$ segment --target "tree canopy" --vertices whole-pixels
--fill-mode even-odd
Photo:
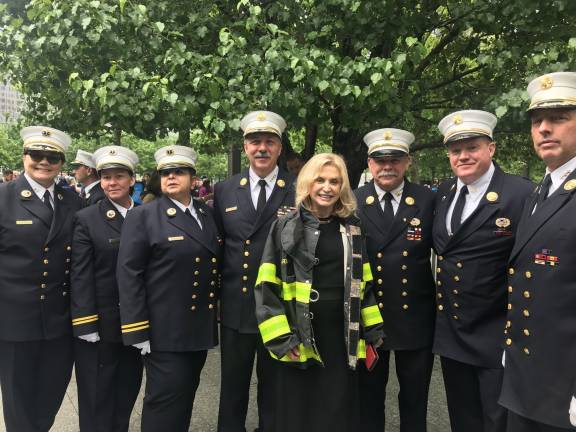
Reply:
[[[576,69],[576,2],[569,0],[529,0],[504,2],[500,0],[215,0],[207,1],[159,0],[152,2],[125,0],[31,0],[25,10],[3,6],[0,37],[1,72],[26,94],[29,120],[47,123],[78,136],[112,136],[119,143],[123,132],[152,141],[177,131],[179,143],[190,144],[191,130],[202,130],[204,138],[195,142],[202,154],[221,154],[240,141],[239,120],[248,110],[269,109],[282,114],[298,137],[286,140],[286,151],[298,150],[305,159],[314,154],[318,143],[328,143],[332,150],[346,157],[352,182],[358,179],[366,163],[366,149],[361,137],[374,128],[395,127],[411,130],[417,137],[414,150],[424,152],[416,160],[422,171],[432,176],[442,150],[436,123],[450,111],[472,108],[493,111],[500,119],[497,131],[503,161],[515,170],[530,173],[537,161],[533,158],[524,110],[528,103],[525,88],[528,80],[545,72]]]

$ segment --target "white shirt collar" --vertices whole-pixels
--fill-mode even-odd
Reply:
[[[547,167],[546,174],[550,174],[550,177],[552,181],[552,184],[550,188],[550,194],[557,189],[576,168],[576,156],[564,164],[553,171],[550,171]]]
[[[495,171],[494,163],[491,163],[489,169],[479,178],[475,181],[467,185],[468,189],[468,193],[472,195],[476,195],[478,193],[483,193],[488,186],[490,182]],[[457,183],[457,195],[460,190],[465,184],[458,178]]]
[[[391,191],[390,191],[392,195],[394,201],[400,202],[402,196],[404,184],[405,184],[404,180],[403,180],[400,185]],[[378,185],[374,180],[374,185],[379,201],[382,201],[384,196],[386,192],[378,186]]]
[[[134,202],[131,197],[130,199],[131,203],[129,208],[126,208],[120,205],[111,199],[108,200],[112,203],[112,204],[121,214],[124,218],[126,218],[127,212],[133,208],[134,206]]]
[[[100,183],[100,180],[97,180],[89,185],[85,186],[84,190],[87,197],[89,197],[89,195],[90,191]]]
[[[55,183],[53,183],[47,188],[46,188],[34,180],[27,173],[23,173],[26,179],[37,196],[42,200],[43,200],[45,191],[48,190],[52,198],[53,201],[54,198],[54,193]]]
[[[278,174],[279,170],[278,166],[276,166],[271,173],[267,175],[264,179],[267,183],[267,187],[273,188],[276,178]],[[257,187],[259,187],[258,183],[261,178],[253,171],[252,167],[249,168],[250,186],[252,191]]]

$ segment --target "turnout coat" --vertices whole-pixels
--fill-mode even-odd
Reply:
[[[531,214],[537,197],[537,189],[526,203],[508,266],[509,306],[506,325],[505,346],[506,358],[500,403],[515,413],[538,422],[561,428],[571,429],[568,412],[571,398],[576,392],[576,225],[576,170],[569,175],[561,186],[543,202],[533,215]]]
[[[384,320],[384,330],[387,336],[382,347],[389,350],[411,350],[424,348],[432,346],[435,310],[435,291],[430,259],[432,244],[432,230],[435,194],[428,189],[405,180],[401,200],[391,227],[383,226],[383,213],[373,181],[355,191],[358,204],[358,211],[366,238],[368,255],[374,279],[374,294]]]
[[[501,368],[502,338],[507,307],[506,266],[515,238],[525,199],[533,189],[533,184],[523,178],[507,174],[495,165],[495,171],[487,190],[473,213],[467,218],[453,235],[449,237],[446,226],[446,214],[456,192],[456,178],[442,184],[437,194],[436,212],[433,231],[433,242],[437,255],[437,314],[433,350],[436,354],[468,364],[486,368]]]
[[[278,211],[294,205],[294,178],[283,169],[279,169],[276,184],[260,216],[258,216],[253,204],[250,190],[249,171],[247,170],[215,185],[214,200],[214,211],[224,239],[224,256],[222,266],[221,297],[221,324],[243,333],[258,334],[255,312],[254,287],[263,250],[272,222],[276,220]]]
[[[119,287],[122,336],[126,346],[150,340],[151,350],[173,352],[209,350],[217,344],[216,310],[218,291],[218,263],[220,256],[220,243],[218,231],[210,207],[197,200],[192,200],[202,225],[202,230],[165,195],[147,204],[140,206],[129,212],[123,226],[118,257],[117,278]]]
[[[261,335],[265,346],[277,360],[304,368],[311,364],[323,364],[314,339],[309,309],[314,283],[312,279],[318,233],[319,222],[308,210],[301,208],[282,217],[272,225],[263,253],[255,288],[256,302],[256,314]],[[355,369],[358,359],[366,358],[366,343],[374,343],[383,338],[382,318],[372,292],[372,276],[365,249],[365,240],[360,227],[360,220],[353,216],[341,222],[340,230],[344,247],[344,300],[343,304],[344,328],[343,342],[346,346],[348,357],[348,367]],[[291,360],[287,354],[293,347],[298,347],[301,355],[298,360]]]
[[[51,222],[51,212],[35,194],[23,174],[17,180],[0,185],[0,339],[6,341],[33,341],[53,339],[70,334],[70,309],[69,305],[70,277],[70,268],[72,245],[72,226],[74,215],[82,206],[82,202],[76,193],[54,186],[54,214]]]
[[[74,226],[71,283],[71,305],[73,332],[76,337],[99,331],[100,338],[107,342],[121,342],[119,301],[118,286],[116,279],[116,266],[120,242],[120,237],[124,219],[107,197],[94,205],[86,208],[77,213]]]

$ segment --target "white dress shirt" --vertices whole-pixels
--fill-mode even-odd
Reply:
[[[100,183],[100,180],[94,182],[89,185],[85,186],[84,190],[85,196],[85,198],[89,198],[90,196],[90,191]]]
[[[195,209],[193,205],[193,201],[192,197],[190,203],[187,207],[180,202],[171,198],[168,198],[183,212],[185,212],[187,208],[188,209],[193,217],[195,218],[198,223],[198,224],[202,229],[202,224]]]
[[[391,191],[390,192],[392,196],[391,204],[395,215],[397,213],[400,203],[403,191],[404,181],[396,188]],[[374,182],[374,186],[377,194],[379,202],[383,211],[385,211],[385,205],[384,196],[386,192],[378,186],[376,182]]]
[[[492,162],[489,168],[481,177],[471,184],[467,185],[468,192],[462,215],[461,223],[463,223],[475,210],[485,194],[492,179],[495,169],[494,165]],[[457,179],[456,193],[451,203],[446,216],[446,221],[445,221],[448,233],[452,236],[451,225],[451,221],[453,210],[459,195],[460,191],[465,185],[460,179]]]
[[[255,209],[257,209],[258,198],[261,188],[258,182],[261,178],[253,171],[251,167],[249,168],[250,188],[252,201]],[[266,189],[266,200],[268,200],[273,191],[278,174],[279,170],[278,166],[276,166],[273,171],[264,178],[266,182],[265,191]]]
[[[113,204],[113,205],[119,212],[122,216],[124,218],[126,218],[127,212],[133,208],[134,206],[134,202],[131,197],[130,200],[130,204],[129,208],[126,208],[120,205],[111,199],[108,200]]]
[[[24,175],[34,192],[43,203],[44,199],[44,195],[46,190],[48,190],[50,194],[50,204],[54,210],[54,193],[55,183],[52,183],[50,187],[46,188],[34,180],[25,172]]]
[[[552,183],[549,190],[548,196],[555,192],[566,179],[576,168],[576,156],[564,164],[551,172],[547,167],[545,174],[550,174],[550,176]]]

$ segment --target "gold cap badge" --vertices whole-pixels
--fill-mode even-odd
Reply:
[[[51,135],[51,132],[48,130],[44,130],[40,133],[42,133],[42,136],[46,136],[47,137]]]
[[[168,149],[166,152],[167,155],[172,155],[174,154],[174,150],[172,149]]]
[[[457,125],[461,124],[463,122],[463,118],[459,115],[455,115],[453,119],[453,123]]]
[[[510,219],[506,218],[497,218],[495,222],[496,226],[500,228],[507,228],[511,223]]]
[[[415,202],[414,198],[413,198],[409,196],[405,198],[405,203],[410,206],[414,205],[415,203]]]
[[[112,219],[116,216],[116,212],[113,210],[108,210],[106,214],[106,215],[108,219]]]
[[[278,179],[276,183],[278,187],[283,188],[285,187],[285,181],[281,179]]]
[[[265,113],[261,112],[256,116],[257,120],[262,121],[266,120],[266,116]]]
[[[416,218],[412,218],[411,222],[410,220],[410,225],[415,227],[420,225],[421,222],[420,219]]]
[[[375,200],[374,196],[371,195],[366,198],[366,204],[369,204],[367,205],[373,204]]]
[[[540,81],[540,88],[544,90],[547,89],[551,88],[553,86],[553,82],[552,78],[548,76],[544,76]]]
[[[245,186],[247,183],[248,182],[246,178],[242,178],[240,181],[240,185],[243,186]]]
[[[30,198],[32,194],[30,190],[24,190],[22,191],[21,192],[21,196],[25,198]]]
[[[108,153],[110,155],[114,155],[116,154],[116,150],[114,149],[110,149]]]
[[[576,188],[576,180],[574,179],[568,181],[564,184],[563,188],[567,191],[574,190],[572,189]]]
[[[389,131],[385,131],[383,135],[383,138],[386,140],[391,140],[392,138],[392,133]]]
[[[166,211],[167,215],[171,217],[175,216],[177,212],[178,211],[174,208],[168,208]]]
[[[486,195],[486,199],[490,202],[494,202],[498,200],[499,196],[496,192],[488,192]]]

